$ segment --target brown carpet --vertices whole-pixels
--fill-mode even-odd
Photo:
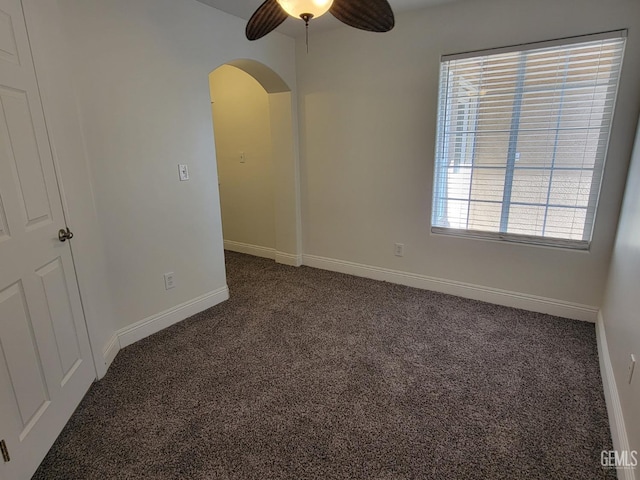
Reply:
[[[36,474],[34,479],[439,479],[586,479],[615,478],[615,472],[600,467],[600,451],[612,449],[598,363],[594,325],[310,268],[291,268],[251,256],[227,253],[230,300],[121,351],[105,378],[92,387]]]

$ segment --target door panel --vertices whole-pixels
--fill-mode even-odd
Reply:
[[[7,140],[5,155],[13,160],[14,168],[14,181],[20,194],[19,198],[27,228],[34,228],[43,223],[51,223],[51,209],[44,177],[43,167],[36,140],[34,122],[29,109],[26,92],[12,89],[0,88],[0,128],[4,133],[3,137]]]
[[[64,377],[70,374],[72,370],[77,364],[81,357],[71,304],[66,278],[61,258],[59,257],[36,272],[41,279],[44,292],[47,303],[48,315],[52,323],[62,375],[61,383],[64,384]]]
[[[62,243],[57,238],[58,229],[66,227],[56,175],[24,20],[21,0],[0,0],[0,438],[5,440],[11,456],[11,462],[0,462],[0,477],[4,480],[26,479],[33,474],[91,384],[95,375],[75,274],[69,241]]]
[[[21,282],[18,282],[0,292],[0,343],[8,374],[11,379],[12,391],[23,429],[49,399],[43,372],[40,367],[38,351],[33,333],[33,327],[29,316],[25,294]]]
[[[12,19],[11,15],[0,9],[0,61],[4,61],[16,64],[20,64],[19,60]]]

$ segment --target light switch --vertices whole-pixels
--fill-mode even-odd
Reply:
[[[245,163],[246,161],[246,159],[245,152],[240,152],[240,163]]]
[[[189,174],[187,165],[180,164],[178,165],[179,169],[179,175],[180,181],[188,181],[189,179]]]

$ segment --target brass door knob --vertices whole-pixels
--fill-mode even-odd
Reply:
[[[68,227],[65,229],[60,229],[58,233],[58,237],[60,242],[64,242],[73,238],[74,234],[70,231]]]

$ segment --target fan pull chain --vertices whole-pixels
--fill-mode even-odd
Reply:
[[[305,21],[305,26],[306,32],[305,30],[306,38],[306,43],[307,55],[309,52],[309,21],[313,18],[313,14],[305,13],[304,13],[299,16]]]

